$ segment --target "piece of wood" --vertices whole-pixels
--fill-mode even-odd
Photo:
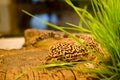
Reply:
[[[31,68],[45,64],[51,62],[52,59],[53,60],[59,60],[58,54],[56,53],[54,53],[56,56],[57,54],[56,59],[53,58],[53,56],[54,55],[50,56],[53,52],[53,48],[50,47],[54,47],[59,44],[63,43],[67,44],[64,50],[66,51],[69,47],[66,47],[70,45],[69,44],[72,46],[74,46],[75,45],[71,45],[73,43],[77,45],[80,45],[77,43],[71,38],[66,34],[62,32],[49,31],[39,30],[32,30],[28,29],[30,30],[26,30],[25,35],[25,43],[21,49],[7,50],[0,50],[0,80],[14,80],[12,79],[16,77],[14,76],[18,76],[21,74],[25,74],[19,78],[21,79],[19,80],[92,80],[95,78],[91,77],[95,74],[87,73],[84,70],[84,65],[88,66],[86,67],[94,68],[94,64],[86,63],[83,64],[83,63],[76,65],[71,69],[60,68],[58,67],[45,69],[37,70],[30,70]],[[102,56],[102,50],[99,44],[95,42],[93,38],[90,35],[86,34],[73,34],[85,43],[89,48],[94,49],[101,52],[99,52]],[[88,58],[86,59],[98,61],[95,64],[99,62],[96,58],[91,58],[94,56],[90,53],[85,54],[87,55],[81,55],[84,58],[80,58],[84,60],[85,59],[84,56],[85,56]],[[62,50],[64,48],[60,45],[61,48],[58,50]],[[80,68],[81,68],[79,71],[75,69]],[[74,52],[70,54],[74,56]],[[50,58],[51,56],[50,60],[47,60],[49,56]],[[58,47],[57,46],[54,50],[56,49],[57,51]],[[84,51],[80,53],[82,53],[84,54]],[[65,60],[61,59],[60,60],[64,61]],[[69,61],[67,62],[73,62],[71,61],[73,60]],[[60,56],[64,56],[66,55],[62,55]],[[74,49],[76,49],[75,47]],[[78,56],[77,54],[76,56]]]

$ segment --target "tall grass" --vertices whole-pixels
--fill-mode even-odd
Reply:
[[[65,0],[76,12],[81,20],[79,23],[79,25],[76,25],[68,23],[68,25],[71,25],[72,27],[73,28],[68,28],[66,29],[70,29],[78,31],[81,33],[81,32],[85,32],[89,33],[100,43],[104,50],[104,55],[108,55],[109,57],[109,59],[107,63],[103,62],[105,59],[102,58],[102,62],[99,66],[99,68],[100,70],[93,69],[89,69],[90,72],[92,72],[96,73],[100,75],[100,79],[111,80],[119,80],[120,78],[120,45],[120,9],[119,11],[120,5],[120,0],[91,0],[91,4],[93,8],[94,16],[90,13],[87,11],[86,6],[83,10],[83,8],[76,7],[71,1],[72,0]],[[62,26],[57,26],[53,24],[46,22],[45,22],[29,13],[24,10],[23,11],[23,12],[45,23],[64,32],[65,32],[71,36],[71,37],[84,46],[80,40],[75,37],[70,33],[65,30],[66,28]],[[85,28],[81,25],[85,24],[87,28]]]
[[[114,80],[119,80],[120,78],[120,47],[120,9],[119,11],[120,5],[120,0],[91,0],[91,3],[93,8],[94,16],[91,15],[87,10],[79,8],[79,7],[74,6],[70,0],[66,0],[66,1],[76,12],[82,21],[83,23],[80,23],[80,25],[85,24],[89,31],[91,35],[93,35],[95,39],[99,42],[104,49],[105,49],[104,52],[105,55],[109,55],[110,57],[110,62],[108,64],[104,63],[102,65],[102,69],[105,69],[106,67],[106,70],[102,72],[100,71],[98,71],[92,70],[92,71],[97,73],[99,74],[106,79],[111,80],[116,79]],[[84,28],[78,25],[76,28],[78,27],[79,29],[82,28],[82,29]],[[102,73],[104,73],[102,75],[101,72]],[[104,74],[106,74],[104,75],[103,75]]]

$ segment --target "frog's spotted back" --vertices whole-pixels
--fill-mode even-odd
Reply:
[[[73,61],[78,61],[78,58],[76,57],[79,57],[79,61],[82,57],[83,59],[82,55],[87,55],[86,50],[85,52],[85,48],[80,45],[72,43],[68,43],[64,42],[63,43],[59,43],[50,47],[49,51],[50,53],[49,52],[49,57],[53,58],[57,58],[59,60],[68,61],[69,62],[75,60]]]
[[[75,42],[66,42],[68,41],[64,42],[58,43],[54,45],[50,46],[49,51],[48,60],[60,60],[69,62],[74,61],[87,60],[89,60],[87,59],[92,60],[96,58],[92,53],[93,52],[90,52],[91,49],[94,53],[96,50],[96,52],[101,54],[102,52],[100,46],[91,36],[86,36],[88,37],[84,36],[86,37],[80,36],[82,37],[79,37],[81,41],[82,39],[83,44],[84,44],[88,47],[86,48],[79,44],[74,41]]]

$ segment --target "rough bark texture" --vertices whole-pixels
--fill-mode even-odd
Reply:
[[[81,66],[88,64],[79,64],[73,67],[72,69],[58,68],[53,68],[38,70],[28,70],[31,69],[33,67],[48,63],[49,62],[56,60],[60,60],[68,62],[78,61],[87,60],[93,60],[97,61],[97,58],[90,52],[85,48],[81,45],[77,43],[71,38],[66,34],[61,32],[38,30],[34,30],[30,29],[25,31],[25,43],[21,49],[15,50],[0,50],[0,80],[13,80],[15,76],[24,73],[24,75],[19,79],[22,80],[93,80],[92,76],[95,74],[93,74],[87,73],[82,70],[78,71],[74,69],[78,69],[77,68],[76,66]],[[102,55],[103,55],[102,50],[100,47],[100,46],[93,38],[93,37],[87,34],[73,34],[77,37],[87,46],[91,49],[95,51],[96,51]],[[93,64],[92,66],[88,66],[90,67],[94,67]]]

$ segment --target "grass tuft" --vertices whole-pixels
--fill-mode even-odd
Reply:
[[[91,3],[93,8],[94,14],[96,16],[92,16],[89,12],[84,9],[82,9],[78,7],[74,6],[70,0],[66,0],[66,1],[76,12],[82,21],[81,26],[84,22],[85,23],[87,28],[88,28],[91,35],[93,35],[97,42],[98,41],[105,50],[104,51],[105,56],[106,55],[107,55],[111,56],[109,57],[110,59],[109,63],[105,64],[107,63],[102,63],[102,67],[104,64],[104,68],[103,66],[102,69],[98,70],[97,71],[93,69],[92,72],[97,72],[97,74],[104,75],[104,76],[106,75],[107,76],[102,78],[109,80],[115,80],[113,79],[117,80],[120,79],[120,75],[119,77],[120,71],[120,66],[118,66],[120,63],[120,19],[119,14],[120,16],[120,9],[119,11],[120,5],[120,0],[91,0]],[[105,71],[100,71],[103,69],[105,68]],[[84,27],[78,26],[79,27],[83,28]],[[84,15],[81,14],[84,13]]]

